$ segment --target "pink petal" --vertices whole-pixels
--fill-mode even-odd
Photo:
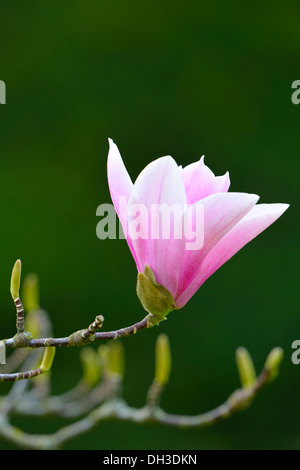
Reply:
[[[183,235],[177,240],[175,232],[182,229],[183,221],[183,210],[186,203],[186,196],[181,171],[172,157],[167,156],[158,159],[149,164],[141,173],[136,180],[128,205],[128,220],[130,225],[132,222],[132,212],[136,204],[144,206],[147,212],[141,216],[141,235],[145,238],[132,239],[133,246],[138,260],[137,265],[139,271],[143,272],[145,264],[149,264],[155,275],[157,282],[161,284],[169,290],[173,296],[176,291],[180,270],[181,262],[185,248],[185,240]],[[175,204],[182,209],[181,217],[175,217],[174,228],[170,232],[170,239],[163,239],[161,232],[157,233],[158,239],[153,238],[153,231],[157,228],[155,222],[151,225],[151,208],[154,204],[171,206]],[[169,227],[164,226],[166,219],[161,219],[162,230]]]
[[[202,263],[198,274],[187,288],[178,298],[176,303],[179,307],[183,307],[205,281],[209,277],[244,246],[261,233],[274,222],[286,211],[289,206],[288,204],[261,204],[255,206],[226,234],[208,254]]]
[[[199,204],[204,205],[204,245],[202,249],[198,250],[186,250],[183,259],[177,297],[182,294],[199,274],[201,267],[201,263],[208,254],[224,235],[228,232],[251,210],[258,200],[259,196],[253,194],[241,193],[218,193],[207,197],[189,208],[189,211],[194,215],[193,209]],[[186,238],[190,238],[189,234],[186,234]],[[177,299],[176,306],[179,305]]]
[[[107,163],[107,169],[108,181],[111,197],[117,214],[120,220],[126,240],[133,256],[136,262],[136,256],[130,239],[127,235],[127,207],[128,201],[133,189],[133,184],[124,164],[118,148],[111,138],[109,141],[109,151]]]
[[[109,141],[109,151],[107,165],[107,170],[109,187],[112,200],[116,211],[122,223],[126,220],[126,211],[122,210],[122,207],[119,207],[119,200],[120,196],[129,198],[133,189],[133,184],[124,164],[118,148],[111,138]]]
[[[227,192],[230,185],[229,173],[227,172],[225,175],[216,177],[212,171],[204,164],[204,156],[199,161],[191,164],[183,168],[182,172],[187,198],[188,204],[192,204],[212,194],[222,192]]]

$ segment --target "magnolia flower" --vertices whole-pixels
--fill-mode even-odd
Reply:
[[[116,145],[109,138],[108,171],[108,182],[113,203],[123,228],[126,239],[137,266],[138,274],[138,294],[146,310],[156,315],[166,315],[170,310],[183,307],[209,277],[244,246],[279,218],[289,206],[288,204],[257,204],[259,195],[237,192],[228,192],[230,181],[228,172],[222,176],[217,176],[204,164],[204,158],[183,168],[177,165],[174,159],[170,156],[161,157],[146,166],[133,184]],[[173,226],[170,230],[168,239],[158,236],[150,236],[157,231],[154,225],[158,219],[153,219],[150,215],[152,207],[170,206],[175,205],[184,208],[178,217],[172,217]],[[198,249],[188,249],[188,241],[202,213],[204,222],[200,227],[204,241]],[[140,212],[138,219],[139,236],[133,236],[127,226],[133,221],[133,208],[138,206],[146,209]],[[190,228],[180,237],[176,235],[183,226],[186,214],[190,216]],[[162,225],[170,223],[170,218],[166,221],[162,220]]]

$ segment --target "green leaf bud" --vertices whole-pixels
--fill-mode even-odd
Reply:
[[[256,381],[256,373],[254,365],[251,357],[247,349],[243,347],[239,347],[236,351],[236,361],[240,379],[241,384],[243,388],[247,388],[253,386]]]
[[[92,347],[83,347],[80,352],[80,356],[83,372],[83,381],[87,383],[91,388],[95,385],[100,381],[101,375],[101,368],[98,354],[96,352]]]
[[[273,381],[277,376],[279,372],[279,366],[283,359],[284,353],[282,348],[280,347],[276,347],[271,350],[271,351],[268,356],[265,363],[265,368],[269,373],[269,382]]]
[[[11,278],[10,290],[13,300],[18,299],[19,297],[20,280],[21,276],[21,261],[17,260],[13,268]]]
[[[51,369],[52,364],[55,354],[55,347],[46,347],[42,360],[42,362],[40,366],[40,369],[43,371],[41,372],[46,372]]]
[[[29,273],[25,278],[22,284],[22,299],[25,310],[28,312],[34,311],[39,309],[39,280],[37,275],[33,273]]]
[[[156,381],[163,386],[167,384],[170,375],[171,369],[171,354],[169,340],[166,334],[160,334],[157,339],[156,346],[156,356],[155,377]]]

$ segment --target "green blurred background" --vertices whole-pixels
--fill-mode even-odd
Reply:
[[[212,276],[182,310],[175,312],[160,326],[123,340],[127,363],[124,396],[132,406],[142,406],[153,376],[155,340],[160,332],[168,333],[171,342],[173,358],[173,373],[162,400],[165,411],[195,415],[219,405],[239,384],[235,363],[235,350],[240,344],[248,348],[259,371],[272,347],[283,346],[285,355],[278,380],[262,392],[250,408],[209,429],[187,430],[113,422],[101,424],[94,432],[67,443],[66,449],[297,449],[300,445],[300,410],[299,405],[300,367],[291,363],[291,342],[300,338],[299,293],[299,141],[300,107],[291,103],[291,83],[299,78],[300,10],[298,1],[277,2],[141,1],[30,1],[25,4],[12,0],[1,4],[0,77],[7,85],[7,104],[0,108],[1,269],[0,278],[1,338],[15,334],[15,314],[9,291],[11,267],[17,258],[22,258],[23,274],[36,271],[40,278],[42,306],[51,313],[55,336],[64,336],[89,324],[97,313],[105,315],[105,331],[137,322],[144,314],[135,293],[136,267],[125,241],[99,240],[96,236],[96,209],[99,204],[110,202],[106,172],[108,136],[116,142],[133,179],[153,159],[170,153],[179,164],[186,165],[205,155],[207,165],[218,175],[230,170],[231,190],[260,194],[260,202],[286,202],[292,205],[281,218]],[[75,384],[81,373],[78,350],[57,350],[52,376],[54,394],[62,393]],[[53,432],[66,421],[54,419],[36,420],[14,418],[13,422],[29,432]],[[11,445],[1,441],[0,449],[12,449]]]

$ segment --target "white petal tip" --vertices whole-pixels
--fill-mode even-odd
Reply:
[[[284,203],[278,203],[277,205],[278,209],[278,213],[279,211],[282,215],[290,206],[290,204]]]
[[[260,196],[256,194],[252,193],[249,193],[248,195],[251,200],[255,201],[256,204],[260,198]],[[246,192],[245,194],[247,194]]]

